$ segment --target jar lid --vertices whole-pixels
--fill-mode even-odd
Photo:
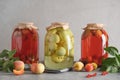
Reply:
[[[35,25],[34,27],[34,23],[30,22],[25,22],[27,23],[18,23],[17,28],[22,29],[29,28],[30,30],[33,29],[38,29]]]
[[[87,24],[87,25],[84,29],[83,27],[84,30],[89,29],[103,29],[103,26],[105,25],[101,24],[94,23],[91,23]]]
[[[69,28],[69,24],[67,23],[58,22],[54,22],[53,24],[52,22],[50,26],[46,28],[48,30],[56,28],[61,27],[65,30]]]

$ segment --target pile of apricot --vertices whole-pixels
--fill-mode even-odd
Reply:
[[[97,69],[98,65],[97,64],[93,62],[94,63],[88,63],[84,65],[83,63],[79,61],[80,62],[75,62],[72,68],[73,68],[74,71],[80,71],[85,70],[87,72],[93,71],[93,70]]]
[[[24,68],[25,66],[23,61],[16,61],[14,62],[14,66],[13,73],[16,75],[20,75],[24,74]],[[45,69],[45,68],[44,64],[40,63],[32,63],[30,66],[30,68],[32,72],[32,73],[39,74],[43,73]]]

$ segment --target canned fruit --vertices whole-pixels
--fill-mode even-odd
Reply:
[[[73,57],[74,59],[73,55],[74,57],[74,48],[73,50],[74,46],[74,38],[72,33],[69,28],[63,28],[63,26],[62,25],[57,23],[58,24],[53,24],[49,27],[47,29],[47,33],[45,39],[45,64],[47,68],[52,69],[63,69],[63,65],[65,69],[65,66],[69,67],[67,66],[71,67],[74,60]],[[60,65],[63,64],[62,66]]]
[[[50,29],[52,30],[48,30],[48,35],[51,34],[56,34],[57,30],[55,29]]]
[[[93,61],[93,60],[92,56],[87,56],[87,62],[89,62],[89,63]]]
[[[71,57],[74,57],[74,48],[72,48],[69,53],[70,58]]]
[[[82,62],[75,62],[73,66],[73,70],[76,71],[81,71],[83,69],[84,65]]]
[[[83,32],[82,37],[83,35],[82,39],[84,39],[92,35],[90,30],[87,30]]]
[[[47,27],[47,33],[45,39],[45,57],[50,57],[51,61],[53,61],[54,64],[54,62],[56,63],[60,63],[60,64],[65,61],[69,60],[69,58],[73,58],[74,54],[74,49],[73,51],[74,46],[73,48],[74,44],[74,38],[72,32],[71,33],[70,29],[65,29],[65,30],[61,27],[51,28],[50,30],[50,26],[48,29]]]
[[[101,30],[97,30],[96,32],[96,36],[101,37],[103,33],[102,32]]]
[[[57,44],[53,42],[54,43],[50,42],[52,43],[49,43],[49,50],[52,50],[50,51],[55,50],[57,49]]]
[[[73,34],[71,30],[69,29],[66,30],[71,37],[73,37]]]
[[[67,36],[69,36],[69,33],[68,35],[66,31],[58,31],[58,34],[61,40],[66,41],[67,41]]]
[[[52,57],[51,57],[54,62],[59,63],[65,60],[63,59],[66,57],[62,56],[52,55]]]
[[[56,51],[56,55],[60,56],[64,56],[66,53],[66,51],[64,47],[59,47]]]
[[[50,56],[52,54],[51,51],[47,51],[45,54],[46,56]]]
[[[47,44],[45,46],[47,47],[43,47],[45,48],[45,55],[47,56],[51,55],[51,51],[49,50],[48,46],[46,46]]]
[[[49,40],[48,38],[49,42],[52,42],[59,43],[60,39],[58,35],[56,34],[52,34],[50,35],[49,36]]]

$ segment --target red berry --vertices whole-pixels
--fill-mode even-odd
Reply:
[[[103,71],[101,74],[102,76],[103,74],[103,76],[108,74],[108,72],[107,71]]]
[[[85,77],[88,78],[94,77],[98,74],[96,73],[92,73],[94,74],[89,74]]]

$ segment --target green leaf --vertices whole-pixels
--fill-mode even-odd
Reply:
[[[104,65],[102,65],[100,69],[100,71],[106,71],[108,66]]]
[[[1,68],[4,62],[3,60],[0,60],[0,66]]]
[[[111,57],[113,58],[108,58],[103,60],[102,63],[102,65],[100,69],[101,71],[105,71],[113,73],[114,72],[118,72],[118,69],[119,65],[118,67],[119,62],[117,63],[116,57]]]
[[[113,58],[108,58],[103,60],[102,63],[102,65],[106,65],[107,66],[116,64],[116,62],[115,57],[111,57]]]
[[[112,46],[108,47],[103,49],[111,55],[114,56],[117,54],[118,56],[119,52],[118,54],[118,49]]]
[[[120,66],[120,55],[115,54],[115,59],[118,66]]]
[[[10,68],[7,68],[6,72],[12,72]]]
[[[107,72],[111,72],[112,66],[107,66],[106,69]]]
[[[12,71],[14,67],[14,63],[13,65],[14,61],[15,60],[10,60],[12,61],[8,61],[4,62],[2,69],[3,67],[3,71],[8,72],[12,72]]]
[[[112,66],[111,69],[110,73],[111,71],[111,73],[115,73],[119,71],[118,67],[114,66]]]
[[[11,51],[4,49],[6,50],[3,50],[0,54],[0,70],[2,70],[6,72],[12,72],[14,67],[14,61],[19,60],[19,58],[15,57],[14,56],[15,52],[16,54],[16,50],[11,50]]]
[[[4,62],[2,67],[3,69],[3,71],[7,72],[7,69],[9,65],[9,61],[5,61],[7,62]]]
[[[15,57],[11,59],[14,61],[21,60],[17,57]]]
[[[0,54],[0,58],[6,57],[7,56],[9,51],[5,49],[6,50],[3,50]]]
[[[16,50],[11,50],[13,51],[9,51],[8,58],[12,58],[16,52]]]

